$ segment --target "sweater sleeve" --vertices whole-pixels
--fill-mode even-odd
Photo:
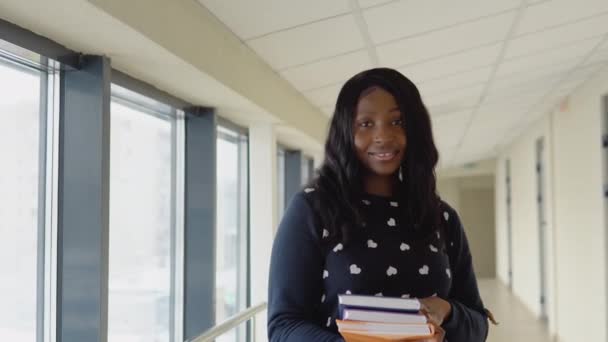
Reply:
[[[294,196],[279,226],[273,245],[270,267],[268,306],[268,334],[270,342],[307,342],[311,341],[328,342],[343,342],[342,337],[322,327],[317,316],[323,290],[322,278],[323,274],[324,261],[319,240],[319,232],[315,227],[315,222],[313,212],[305,197],[313,195],[300,192]]]
[[[488,332],[488,323],[483,304],[479,292],[467,239],[461,222],[456,212],[448,207],[444,215],[448,221],[448,238],[446,242],[450,259],[452,279],[452,285],[448,300],[452,306],[452,313],[442,325],[446,333],[446,341],[453,342],[478,342],[486,340]]]

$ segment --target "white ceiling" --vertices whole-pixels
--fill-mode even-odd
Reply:
[[[456,1],[434,0],[230,0],[198,0],[204,5],[277,72],[327,115],[331,115],[340,87],[348,78],[365,69],[382,66],[398,69],[417,84],[433,119],[435,139],[440,150],[442,167],[454,166],[493,157],[501,146],[508,143],[601,68],[608,64],[608,0],[466,0]]]

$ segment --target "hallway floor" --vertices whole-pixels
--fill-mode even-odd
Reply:
[[[499,281],[494,279],[479,279],[479,286],[482,298],[486,307],[492,311],[496,319],[500,324],[497,326],[490,325],[490,332],[487,341],[492,342],[531,341],[538,342],[553,342],[544,323],[534,317],[532,313],[514,296],[511,293],[508,288]]]

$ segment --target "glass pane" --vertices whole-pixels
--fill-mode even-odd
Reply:
[[[171,266],[172,198],[172,129],[171,122],[113,100],[111,107],[110,215],[109,264],[109,323],[108,340],[112,342],[157,341],[170,341]]]
[[[0,158],[2,165],[0,172],[0,271],[2,277],[0,284],[0,334],[2,341],[36,341],[37,257],[39,161],[40,91],[41,74],[11,66],[0,60],[0,148]]]
[[[246,263],[242,262],[246,248],[243,248],[242,240],[246,238],[246,220],[242,220],[242,197],[247,195],[241,193],[241,175],[240,171],[241,164],[238,139],[225,139],[219,138],[217,142],[217,176],[218,182],[217,205],[216,260],[217,275],[216,280],[216,321],[219,323],[245,309],[246,304],[241,291],[245,285],[242,274],[246,271]],[[218,342],[224,342],[245,341],[245,334],[243,328],[234,329],[217,339]]]

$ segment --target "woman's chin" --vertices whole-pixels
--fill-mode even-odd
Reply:
[[[373,174],[378,177],[394,177],[398,176],[399,167],[373,167],[372,169],[371,167],[372,174]]]

